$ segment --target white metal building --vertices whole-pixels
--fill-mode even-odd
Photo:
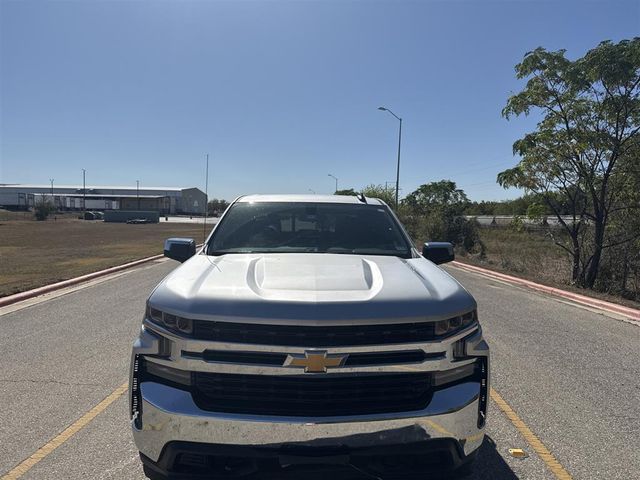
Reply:
[[[110,186],[87,186],[84,192],[82,186],[56,185],[38,185],[16,184],[0,184],[0,206],[13,209],[26,209],[34,206],[38,199],[43,197],[53,202],[58,209],[65,210],[110,210],[114,209],[125,210],[153,210],[163,214],[203,214],[206,203],[206,197],[204,192],[197,188],[157,187],[140,187]]]

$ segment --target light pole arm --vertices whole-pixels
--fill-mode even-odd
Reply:
[[[390,113],[392,115],[398,120],[401,122],[402,122],[402,119],[399,117],[389,109],[386,109],[386,111]]]
[[[338,178],[335,176],[331,174],[328,174],[328,176],[332,177],[335,181],[335,191],[338,191]]]

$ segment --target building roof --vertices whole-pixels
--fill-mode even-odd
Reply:
[[[87,199],[96,198],[138,198],[142,199],[147,198],[155,199],[164,198],[171,198],[164,195],[154,195],[142,194],[138,195],[134,194],[90,194],[88,193],[83,195],[82,193],[60,193],[54,192],[54,197],[89,198]],[[32,194],[39,197],[50,197],[52,194],[44,192],[42,193]]]
[[[38,188],[50,190],[52,185],[48,184],[0,184],[0,188]],[[138,187],[129,185],[123,186],[85,185],[86,190],[94,189],[117,190],[131,190],[135,191]],[[198,187],[158,187],[142,186],[138,189],[143,190],[176,191],[180,191]],[[83,185],[58,185],[54,183],[54,191],[57,189],[82,189]]]
[[[360,204],[362,203],[357,196],[335,195],[296,194],[273,194],[259,195],[256,194],[239,197],[236,202],[248,203],[255,202],[281,202],[304,203],[331,203],[354,204]],[[366,197],[367,204],[382,205],[383,203],[380,199]]]

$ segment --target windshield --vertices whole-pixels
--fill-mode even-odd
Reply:
[[[254,203],[241,202],[232,206],[210,239],[207,251],[211,256],[228,253],[271,253],[296,252],[389,255],[411,257],[410,246],[395,220],[385,206],[361,204],[263,202]]]

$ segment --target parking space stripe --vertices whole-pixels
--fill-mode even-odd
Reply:
[[[490,392],[491,398],[508,418],[525,439],[528,443],[543,461],[558,480],[572,480],[572,476],[569,473],[558,461],[555,457],[502,397],[491,387]]]
[[[94,407],[50,441],[40,448],[34,453],[0,478],[0,480],[17,480],[38,463],[70,439],[125,393],[128,388],[128,382],[125,382]],[[517,429],[528,443],[543,461],[558,480],[573,480],[572,476],[558,461],[555,457],[502,397],[491,387],[490,392],[491,398]]]
[[[45,458],[57,448],[62,445],[75,435],[79,431],[91,422],[92,420],[126,392],[128,388],[128,382],[125,382],[94,407],[75,422],[29,457],[0,478],[0,480],[15,480],[21,477],[35,465]]]

